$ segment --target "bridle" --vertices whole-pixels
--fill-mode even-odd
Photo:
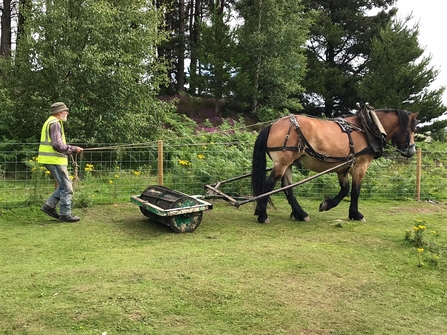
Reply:
[[[410,152],[410,151],[414,151],[415,143],[411,144],[410,143],[410,128],[412,129],[413,128],[411,124],[406,126],[402,125],[401,126],[400,132],[392,137],[391,140],[392,144],[395,146],[396,150],[397,151],[402,155],[408,157]],[[405,148],[400,150],[399,146],[396,141],[405,131]],[[414,120],[411,122],[415,122]]]

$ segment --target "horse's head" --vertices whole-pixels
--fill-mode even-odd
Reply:
[[[414,134],[416,129],[417,121],[417,117],[419,113],[411,113],[404,111],[397,111],[399,119],[399,129],[396,134],[392,136],[391,140],[393,145],[397,148],[397,150],[402,156],[410,158],[416,153],[414,138]]]

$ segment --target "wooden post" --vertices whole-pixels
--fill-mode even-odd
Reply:
[[[163,142],[164,141],[160,140],[158,142],[158,185],[163,186]]]
[[[416,191],[415,198],[418,202],[420,199],[421,179],[421,164],[422,166],[421,157],[421,149],[419,148],[417,148],[417,157],[416,176]]]

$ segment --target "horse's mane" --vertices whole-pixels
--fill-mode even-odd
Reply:
[[[399,124],[402,129],[404,129],[407,127],[409,120],[409,116],[411,112],[405,110],[401,110],[388,108],[383,108],[385,109],[375,109],[376,112],[391,113],[396,113],[397,115],[399,120]],[[356,116],[358,114],[345,114],[340,117],[344,118],[347,118]],[[411,125],[411,131],[415,131],[416,127],[416,123],[414,120]]]
[[[409,121],[409,116],[411,112],[404,110],[394,109],[388,108],[384,108],[382,109],[375,109],[376,112],[391,113],[396,113],[398,117],[401,129],[406,129],[407,126]],[[321,117],[304,114],[300,114],[303,116],[316,119],[322,119],[330,121],[333,121],[339,118],[348,119],[346,118],[351,118],[359,115],[352,113],[350,114],[343,114],[338,117],[334,118],[321,118]],[[413,133],[416,129],[417,122],[414,118],[410,126]]]
[[[408,125],[409,121],[409,117],[411,113],[411,112],[405,110],[389,109],[379,109],[375,111],[378,112],[384,112],[386,113],[391,112],[395,112],[398,116],[401,129],[406,129]],[[417,123],[417,120],[414,118],[411,123],[410,125],[410,129],[413,133],[416,129]]]

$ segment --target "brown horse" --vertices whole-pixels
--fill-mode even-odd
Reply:
[[[339,194],[332,198],[326,198],[320,205],[319,211],[329,210],[338,205],[343,198],[349,193],[349,173],[352,178],[351,198],[348,218],[354,220],[365,221],[364,216],[358,211],[358,202],[362,181],[368,168],[374,159],[380,157],[387,140],[391,142],[404,157],[412,157],[415,153],[414,134],[416,127],[418,113],[410,113],[406,111],[389,109],[374,110],[369,107],[363,107],[358,113],[342,118],[331,120],[326,120],[297,115],[283,117],[262,130],[255,141],[252,166],[252,189],[255,197],[269,192],[273,190],[277,181],[281,179],[282,188],[292,184],[292,165],[298,167],[302,166],[312,171],[322,172],[340,165],[333,172],[337,172],[340,188]],[[291,217],[301,221],[309,221],[309,216],[301,207],[294,196],[292,188],[286,188],[284,192],[292,209]],[[267,208],[268,196],[256,200],[256,209],[254,214],[258,216],[258,223],[268,223]],[[266,152],[273,161],[273,169],[266,180]]]

